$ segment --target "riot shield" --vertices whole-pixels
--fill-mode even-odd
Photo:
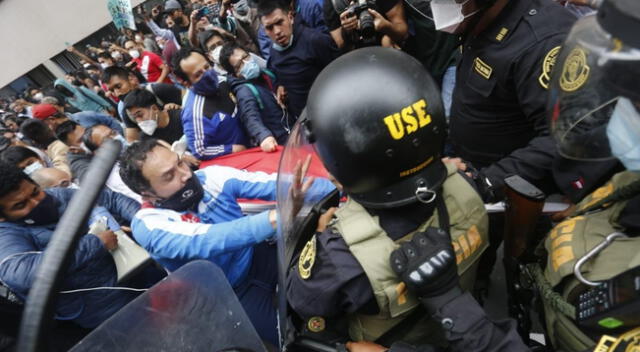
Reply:
[[[94,352],[105,351],[267,351],[220,268],[208,261],[199,260],[189,263],[176,271],[141,295],[97,328],[73,348],[72,352],[90,351]]]
[[[319,216],[330,207],[338,206],[340,196],[338,190],[327,192],[326,187],[320,187],[319,177],[325,178],[329,175],[304,132],[304,126],[306,120],[304,111],[292,130],[279,164],[277,184],[277,209],[279,221],[278,232],[279,280],[279,288],[285,287],[286,275],[294,263],[292,262],[296,255],[315,233]],[[287,306],[285,290],[279,289],[279,312],[278,317],[281,346],[281,350],[286,351],[295,339],[295,332]],[[313,185],[306,189],[310,184],[311,178],[315,178]],[[305,188],[305,192],[299,192],[301,188]]]

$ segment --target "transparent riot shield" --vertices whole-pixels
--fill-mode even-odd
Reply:
[[[304,132],[305,116],[304,111],[293,129],[281,158],[278,171],[277,188],[277,210],[279,219],[278,238],[279,272],[279,288],[285,287],[286,276],[292,266],[298,263],[292,263],[295,257],[315,233],[319,216],[329,208],[338,206],[340,195],[334,187],[330,191],[326,186],[329,175]],[[287,307],[284,289],[279,289],[279,327],[281,342],[281,349],[286,351],[288,347],[295,339],[295,333]]]
[[[208,261],[193,261],[182,267],[141,295],[93,331],[71,350],[75,352],[88,351],[96,352],[101,351],[237,351],[251,352],[267,351],[220,268]]]

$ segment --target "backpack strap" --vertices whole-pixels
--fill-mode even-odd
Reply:
[[[258,91],[256,87],[251,83],[245,83],[243,84],[249,88],[256,99],[258,103],[260,110],[264,110],[264,106],[261,99]]]

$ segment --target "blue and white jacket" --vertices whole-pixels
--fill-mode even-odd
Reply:
[[[241,145],[247,145],[247,139],[244,130],[238,117],[237,108],[227,114],[219,108],[220,105],[229,102],[220,102],[213,98],[203,96],[195,93],[190,89],[185,96],[183,102],[182,118],[183,128],[191,153],[197,158],[201,160],[209,160],[232,152],[232,145],[236,144]],[[227,99],[229,97],[223,96],[219,100]]]
[[[232,286],[236,287],[245,279],[251,264],[253,252],[253,246],[273,236],[275,232],[268,218],[268,212],[244,217],[237,201],[238,198],[251,199],[276,200],[276,174],[268,174],[261,172],[249,172],[227,167],[214,165],[194,172],[204,187],[204,195],[196,211],[178,212],[172,210],[155,208],[149,204],[145,204],[132,220],[132,228],[135,240],[150,253],[153,258],[169,270],[175,270],[190,261],[198,259],[207,259],[217,264],[225,273]],[[327,194],[335,188],[327,179],[316,179],[312,187],[317,187],[316,192]]]

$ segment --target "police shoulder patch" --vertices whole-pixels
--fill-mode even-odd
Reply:
[[[589,77],[590,69],[588,65],[586,52],[582,48],[578,47],[571,51],[565,60],[559,82],[560,88],[566,92],[573,92],[581,88],[585,84]]]
[[[548,89],[552,70],[556,62],[559,53],[562,46],[556,46],[548,52],[543,61],[542,66],[542,72],[538,79],[540,84],[543,88]]]
[[[315,262],[316,252],[316,239],[315,234],[305,245],[301,252],[298,263],[298,271],[301,278],[305,280],[311,276],[311,270]]]
[[[320,332],[324,331],[326,326],[326,323],[324,318],[318,316],[314,316],[308,320],[307,326],[309,330],[309,331],[317,333]]]

